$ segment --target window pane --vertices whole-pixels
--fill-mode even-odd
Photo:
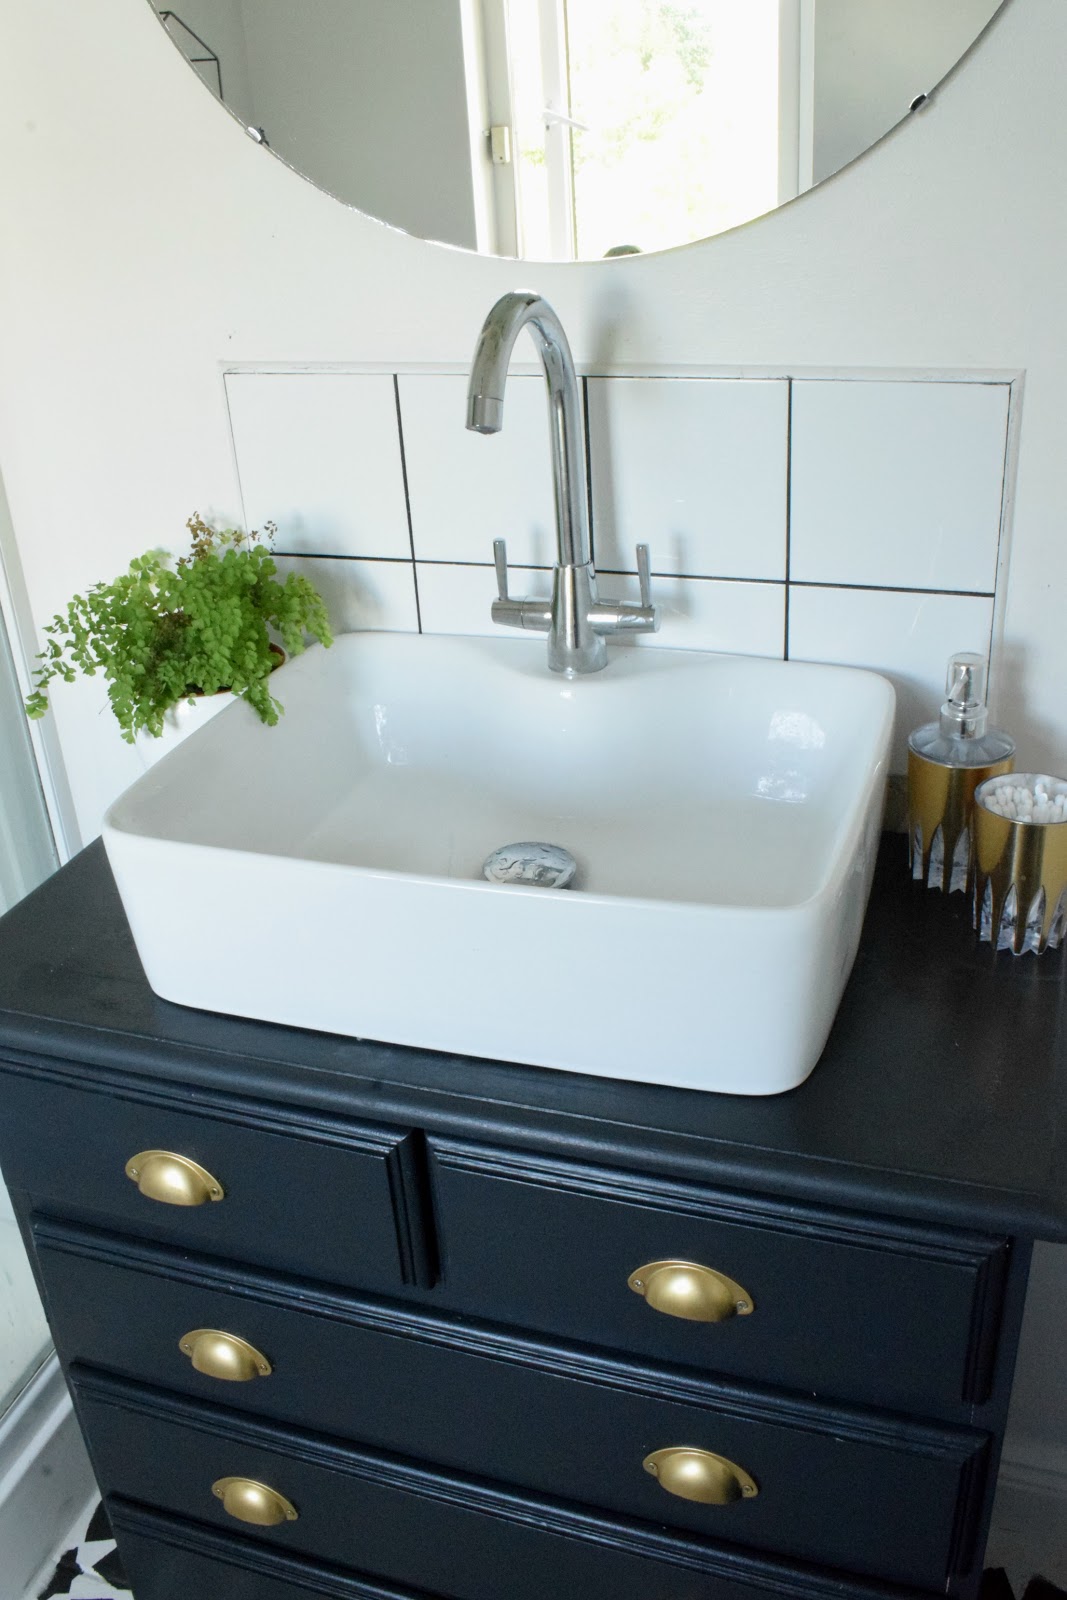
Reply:
[[[574,132],[574,182],[578,256],[589,259],[626,245],[653,250],[708,236],[774,207],[778,197],[779,0],[614,0],[566,0],[572,116],[589,130]]]

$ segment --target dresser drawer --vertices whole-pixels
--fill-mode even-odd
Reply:
[[[702,1538],[671,1533],[648,1523],[605,1517],[558,1500],[538,1499],[476,1479],[448,1476],[395,1457],[340,1446],[319,1435],[291,1433],[211,1408],[77,1370],[73,1375],[76,1403],[93,1444],[94,1465],[104,1493],[250,1537],[264,1547],[331,1562],[386,1582],[460,1600],[546,1600],[547,1596],[580,1595],[583,1600],[753,1600],[753,1594],[807,1600],[902,1600],[915,1592],[768,1559]],[[233,1476],[252,1481],[284,1495],[297,1519],[252,1529],[229,1518],[212,1486]]]
[[[972,1430],[928,1426],[730,1385],[416,1313],[406,1309],[264,1280],[222,1263],[192,1262],[39,1222],[34,1229],[60,1355],[293,1425],[306,1426],[545,1494],[798,1558],[936,1588],[965,1564],[979,1508],[986,1455],[986,1437]],[[696,1503],[669,1492],[642,1464],[653,1452],[680,1446],[724,1458],[750,1475],[759,1492],[723,1505]],[[270,1375],[236,1383],[198,1373],[178,1347],[185,1334],[205,1328],[240,1338],[270,1363]]]
[[[108,1507],[124,1566],[138,1600],[433,1600],[424,1593],[419,1596],[332,1568],[274,1551],[245,1539],[216,1532],[202,1525],[164,1516],[128,1502],[115,1499]]]
[[[109,1092],[82,1087],[74,1073],[18,1072],[0,1061],[0,1158],[9,1187],[29,1194],[34,1203],[155,1239],[342,1283],[388,1289],[433,1282],[434,1268],[418,1141],[402,1130],[283,1110],[221,1096],[191,1104],[193,1095],[127,1087]],[[175,1175],[188,1185],[183,1197],[198,1199],[207,1183],[194,1168],[216,1180],[221,1197],[186,1204],[165,1203],[141,1191]],[[147,1152],[157,1152],[154,1172],[142,1158],[138,1182],[127,1175],[127,1164]]]
[[[916,1227],[691,1185],[673,1184],[623,1172],[541,1159],[493,1148],[432,1139],[431,1160],[442,1261],[441,1302],[478,1315],[667,1361],[684,1363],[818,1395],[959,1419],[988,1396],[1009,1250],[1004,1239],[929,1227]],[[691,1320],[654,1306],[629,1284],[641,1268],[675,1261],[712,1269],[738,1288],[747,1313],[716,1321]],[[680,1303],[666,1294],[664,1303],[676,1311]]]

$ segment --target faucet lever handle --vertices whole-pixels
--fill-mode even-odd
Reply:
[[[493,544],[493,552],[499,599],[505,602],[509,601],[508,584],[508,576],[506,543],[505,539],[494,539]]]
[[[643,543],[636,545],[636,556],[639,581],[641,606],[646,609],[651,608],[652,604],[650,569],[650,552],[648,544]]]

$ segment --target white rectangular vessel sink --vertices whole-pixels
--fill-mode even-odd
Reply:
[[[876,854],[895,697],[885,680],[860,670],[656,649],[617,648],[606,671],[568,681],[546,670],[544,641],[362,633],[342,636],[330,651],[316,647],[280,669],[274,684],[286,712],[273,730],[238,701],[159,762],[112,806],[103,828],[106,847],[147,977],[156,994],[184,1005],[346,1035],[639,1081],[754,1095],[774,1094],[801,1083],[819,1058],[855,956]],[[482,862],[497,847],[530,839],[564,846],[578,861],[576,885],[566,890],[484,882]]]

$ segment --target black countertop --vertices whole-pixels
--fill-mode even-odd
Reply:
[[[183,1085],[191,1097],[203,1088],[266,1095],[273,1100],[559,1151],[570,1140],[608,1161],[635,1159],[664,1175],[968,1226],[996,1227],[1042,1239],[1067,1240],[1067,1053],[1062,952],[1016,958],[976,944],[963,895],[945,897],[908,881],[904,839],[885,837],[860,951],[825,1053],[806,1084],[781,1096],[748,1098],[642,1085],[361,1041],[193,1011],[158,999],[147,986],[101,843],[95,843],[0,921],[0,1056],[18,1060],[46,1058]],[[284,939],[266,931],[260,960],[284,960]],[[211,950],[209,926],[195,960],[240,960],[233,952]]]

